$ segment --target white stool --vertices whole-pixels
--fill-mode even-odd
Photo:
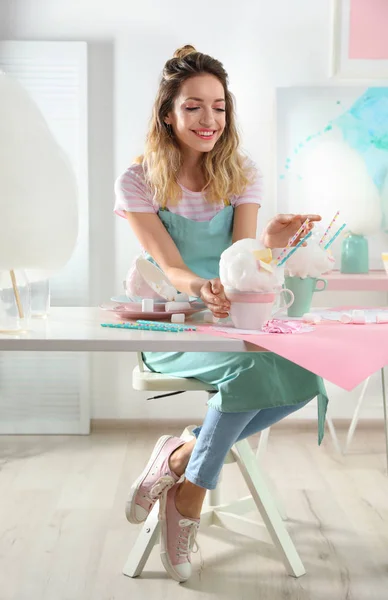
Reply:
[[[208,492],[206,505],[201,515],[201,528],[215,525],[262,541],[262,525],[241,515],[257,508],[289,575],[296,577],[304,575],[306,571],[284,524],[266,483],[255,455],[246,439],[236,443],[227,456],[225,462],[237,464],[251,494],[228,504],[220,504],[219,489]],[[132,381],[134,389],[142,391],[206,391],[210,395],[215,394],[215,389],[193,378],[182,378],[151,372],[147,370],[142,360],[141,353],[138,353],[138,367],[134,368]],[[136,577],[140,575],[159,536],[158,502],[148,517],[131,551],[123,570],[124,574],[130,577]],[[182,435],[183,438],[188,438],[192,435],[190,430],[186,428]]]

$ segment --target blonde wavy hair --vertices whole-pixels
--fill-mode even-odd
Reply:
[[[228,76],[221,62],[205,54],[198,52],[193,46],[187,45],[175,51],[174,57],[166,62],[155,101],[146,142],[144,154],[134,161],[143,165],[146,181],[153,193],[156,203],[163,208],[168,204],[176,205],[182,197],[182,191],[178,183],[178,176],[182,163],[182,157],[178,144],[171,127],[166,125],[165,118],[173,108],[173,104],[183,82],[194,76],[202,74],[210,74],[218,78],[224,88],[226,109],[226,123],[224,131],[212,150],[203,154],[202,165],[205,181],[205,199],[212,204],[228,201],[232,195],[241,195],[254,178],[254,170],[243,155],[239,151],[240,142],[235,120],[234,98],[228,89]]]

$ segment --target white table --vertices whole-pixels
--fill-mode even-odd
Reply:
[[[127,330],[101,327],[101,323],[117,322],[116,318],[109,313],[93,307],[55,307],[50,309],[50,316],[46,319],[32,319],[29,332],[21,334],[0,334],[0,351],[34,351],[111,352],[161,351],[212,352],[229,352],[260,351],[258,347],[240,340],[229,339],[190,332],[169,333],[148,331]]]
[[[52,307],[48,319],[31,319],[27,332],[22,334],[0,334],[0,352],[74,352],[85,353],[84,357],[80,358],[80,372],[84,372],[79,398],[79,416],[74,427],[66,421],[65,426],[71,433],[88,434],[90,430],[90,419],[91,415],[89,382],[90,362],[90,353],[99,352],[179,351],[194,352],[214,352],[221,351],[228,352],[259,351],[258,347],[239,340],[228,339],[189,332],[171,333],[129,330],[101,327],[102,322],[118,322],[113,314],[95,307]],[[49,423],[47,432],[50,433],[55,426]],[[31,433],[37,433],[33,424]]]

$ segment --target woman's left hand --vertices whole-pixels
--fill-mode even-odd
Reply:
[[[293,245],[296,245],[300,239],[306,235],[314,226],[314,222],[317,222],[321,220],[321,216],[312,214],[305,215],[295,214],[278,214],[269,222],[262,235],[262,241],[267,248],[284,248],[288,243],[290,239],[298,230],[308,217],[309,223],[300,236],[294,241]]]

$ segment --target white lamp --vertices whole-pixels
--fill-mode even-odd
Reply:
[[[76,242],[78,230],[77,187],[74,173],[67,158],[54,138],[37,106],[19,83],[4,73],[0,71],[0,270],[3,289],[5,279],[9,277],[16,303],[19,319],[24,317],[23,305],[15,272],[19,270],[36,270],[49,273],[56,272],[64,266],[71,256]]]

